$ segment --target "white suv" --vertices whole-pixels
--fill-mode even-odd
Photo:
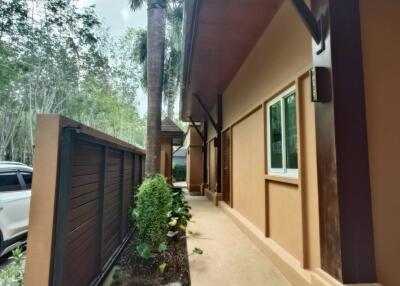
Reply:
[[[19,245],[26,242],[29,218],[29,211],[31,194],[32,168],[29,167],[21,163],[13,162],[4,162],[0,161],[0,257]]]

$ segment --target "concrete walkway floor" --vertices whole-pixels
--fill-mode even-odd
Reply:
[[[248,286],[258,285],[277,286],[289,286],[290,284],[274,265],[270,261],[234,223],[222,210],[216,207],[204,197],[188,197],[189,202],[192,207],[193,219],[196,222],[189,225],[189,229],[192,233],[188,239],[188,248],[189,254],[195,246],[200,248],[204,251],[203,255],[190,255],[189,257],[191,280],[192,286]]]

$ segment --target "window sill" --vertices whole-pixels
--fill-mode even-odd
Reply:
[[[299,180],[298,178],[288,177],[281,176],[265,175],[265,179],[269,181],[278,182],[287,184],[294,185],[298,186],[299,184]]]

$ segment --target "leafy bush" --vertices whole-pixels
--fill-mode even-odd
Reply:
[[[172,194],[172,199],[171,210],[169,214],[169,227],[170,229],[167,234],[168,237],[174,237],[181,233],[185,234],[188,223],[192,216],[190,213],[190,207],[188,203],[185,199],[184,194],[181,189],[173,189]]]
[[[0,270],[0,285],[4,285],[17,286],[23,285],[24,264],[23,257],[23,252],[21,247],[18,247],[12,251],[12,256],[10,257],[11,263],[4,268],[5,269]]]
[[[186,166],[184,165],[174,165],[173,167],[172,174],[174,179],[179,182],[180,181],[185,181],[186,179]]]
[[[122,280],[123,273],[121,268],[117,266],[117,267],[114,268],[112,274],[112,281],[115,283],[120,283]]]
[[[150,252],[158,249],[160,244],[164,241],[168,230],[168,215],[171,209],[172,201],[172,195],[166,180],[162,175],[155,175],[145,180],[139,188],[136,200],[136,207],[134,210],[134,217],[139,230],[139,234],[143,244],[137,247],[139,254],[143,254],[149,258],[151,257]]]

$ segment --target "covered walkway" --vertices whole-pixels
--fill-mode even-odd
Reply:
[[[222,210],[216,207],[204,197],[190,197],[189,195],[188,199],[192,209],[194,223],[189,225],[189,229],[192,233],[188,239],[188,251],[191,252],[194,247],[200,247],[204,252],[202,256],[194,255],[190,255],[189,260],[192,286],[213,286],[217,285],[242,286],[250,285],[289,286],[290,284],[274,265],[234,223]]]

